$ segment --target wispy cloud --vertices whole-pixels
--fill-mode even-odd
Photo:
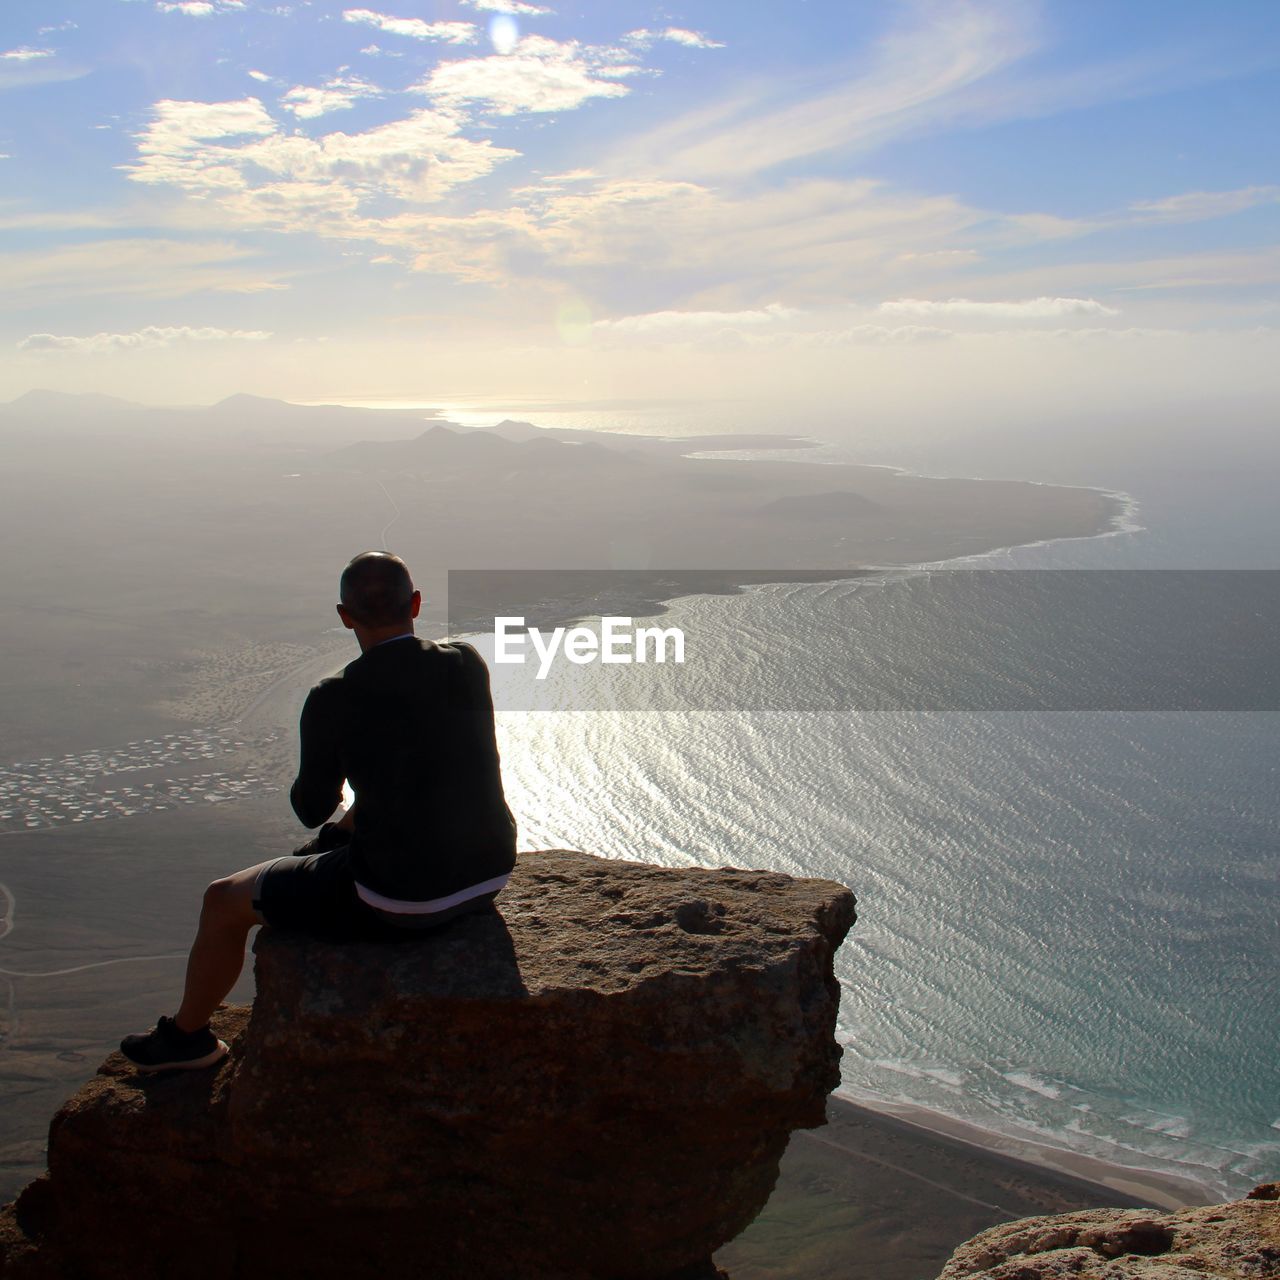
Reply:
[[[624,97],[630,90],[615,77],[620,74],[632,74],[640,69],[629,64],[619,50],[610,46],[593,46],[532,35],[522,38],[511,53],[442,63],[413,89],[447,105],[475,104],[497,116],[564,111],[576,108],[591,99]]]
[[[281,105],[300,119],[311,119],[335,111],[349,109],[359,100],[380,97],[383,91],[374,85],[355,77],[334,79],[319,87],[295,86],[280,98]]]
[[[591,328],[592,337],[608,346],[696,346],[719,350],[743,347],[822,350],[858,345],[911,345],[941,341],[957,336],[954,329],[914,324],[890,325],[867,323],[832,325],[832,319],[845,319],[841,312],[818,312],[771,303],[759,308],[741,310],[661,311],[593,321]]]
[[[767,303],[786,307],[825,304],[919,280],[920,268],[903,266],[902,253],[948,245],[961,232],[990,217],[953,199],[903,196],[868,181],[799,182],[780,189],[742,193],[649,177],[624,179],[582,170],[554,175],[511,192],[508,205],[469,214],[400,215],[362,224],[363,235],[408,254],[415,268],[508,288],[512,282],[574,286],[592,291],[604,310],[626,310],[626,297],[642,279],[647,293],[661,288],[674,314],[762,312]],[[668,316],[672,323],[700,323]],[[724,323],[719,314],[706,322]]]
[[[1257,249],[1234,251],[1182,252],[1159,257],[1124,256],[1038,264],[1013,270],[994,270],[983,274],[983,290],[997,296],[1030,298],[1059,296],[1056,291],[1072,291],[1068,296],[1085,299],[1100,291],[1112,300],[1121,294],[1137,295],[1176,292],[1195,294],[1194,311],[1203,314],[1206,296],[1218,291],[1228,296],[1241,290],[1266,290],[1271,296],[1280,280],[1280,247],[1267,246]]]
[[[86,336],[57,335],[48,333],[32,334],[17,344],[19,350],[34,352],[71,352],[85,354],[96,354],[172,346],[179,343],[219,341],[264,341],[274,336],[268,331],[228,330],[209,327],[195,328],[187,326],[173,327],[148,326],[135,331],[124,333],[101,332]]]
[[[55,53],[53,49],[22,46],[0,53],[0,61],[4,61],[16,63],[23,63],[53,57]]]
[[[812,335],[809,340],[812,345],[826,345],[837,346],[849,343],[862,343],[880,345],[907,345],[944,340],[954,336],[954,331],[937,327],[916,325],[886,326],[862,324],[843,330]]]
[[[477,10],[513,16],[541,16],[554,12],[549,8],[525,2],[523,0],[463,0],[463,3]]]
[[[647,47],[657,41],[663,40],[691,48],[706,49],[717,49],[726,47],[723,42],[716,41],[702,33],[688,29],[675,27],[668,27],[661,30],[643,28],[631,31],[623,38],[643,47]]]
[[[795,100],[793,84],[765,81],[746,87],[736,98],[684,115],[619,150],[618,164],[634,171],[638,166],[696,180],[757,175],[777,165],[836,150],[871,145],[948,120],[958,95],[1019,61],[1039,45],[1032,7],[961,5],[907,7],[914,19],[888,32],[876,44],[870,58],[841,75],[838,86]]]
[[[156,10],[165,13],[178,13],[186,16],[200,18],[212,16],[216,14],[240,12],[246,8],[246,0],[156,0]]]
[[[1044,319],[1071,316],[1111,316],[1120,314],[1118,310],[1090,298],[1046,297],[1009,301],[980,301],[958,298],[937,301],[907,298],[887,301],[880,304],[880,311],[890,314],[925,316],[945,316],[987,319]]]
[[[793,319],[801,314],[798,310],[772,302],[761,308],[735,311],[687,311],[669,310],[595,321],[592,326],[594,330],[621,333],[647,334],[654,333],[686,333],[714,328],[769,325]]]
[[[1280,185],[1257,185],[1233,190],[1185,192],[1150,201],[1136,202],[1119,209],[1108,210],[1086,217],[1068,217],[1038,212],[1007,215],[999,219],[1000,227],[1018,239],[1042,242],[1062,241],[1156,223],[1187,224],[1227,217],[1257,207],[1280,203]]]
[[[11,307],[36,303],[42,307],[66,298],[143,296],[170,299],[200,292],[247,293],[286,288],[280,272],[258,264],[256,251],[222,241],[136,237],[91,240],[59,246],[42,252],[17,252],[0,255],[0,288]]]
[[[1229,215],[1262,205],[1280,203],[1280,185],[1259,185],[1227,191],[1200,191],[1184,193],[1154,201],[1136,203],[1129,206],[1129,211],[1141,219],[1165,222],[1200,221]]]
[[[343,12],[345,22],[369,25],[387,33],[424,41],[433,41],[454,44],[475,43],[479,31],[473,23],[450,21],[430,22],[417,18],[399,18],[367,9],[348,9]]]

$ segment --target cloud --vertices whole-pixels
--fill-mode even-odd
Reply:
[[[781,188],[739,192],[649,177],[624,179],[577,169],[513,189],[502,206],[464,213],[409,213],[363,221],[349,233],[407,256],[415,269],[506,288],[516,283],[572,287],[593,297],[598,313],[625,312],[640,280],[647,295],[668,298],[671,311],[731,313],[762,310],[761,297],[785,306],[823,305],[900,286],[906,272],[917,282],[920,269],[903,267],[901,254],[953,242],[956,235],[989,220],[989,215],[948,197],[920,198],[893,194],[871,180],[797,182]]]
[[[378,87],[355,77],[334,79],[319,87],[295,86],[280,98],[281,105],[301,119],[312,119],[333,111],[349,109],[359,100],[381,96],[382,91]]]
[[[953,330],[929,326],[909,325],[889,327],[863,323],[845,330],[814,335],[818,340],[816,345],[843,345],[847,343],[887,344],[892,345],[939,341],[955,336]]]
[[[833,151],[881,144],[888,139],[937,127],[953,127],[957,101],[967,91],[1013,65],[1038,46],[1034,6],[928,5],[902,6],[912,18],[875,41],[868,61],[846,69],[832,87],[798,100],[778,99],[785,86],[776,79],[754,82],[732,98],[689,113],[655,129],[618,152],[616,164],[630,172],[653,172],[700,181],[757,175],[777,165]]]
[[[885,313],[924,316],[949,316],[988,319],[1042,319],[1081,315],[1096,316],[1112,316],[1120,314],[1118,310],[1091,299],[1060,297],[1039,297],[1020,301],[978,301],[956,298],[939,301],[906,298],[882,302],[879,309]]]
[[[560,289],[567,285],[590,297],[598,314],[626,313],[638,287],[673,311],[731,313],[762,310],[761,298],[786,307],[826,306],[870,293],[888,297],[909,278],[918,289],[921,268],[903,266],[901,254],[941,247],[989,221],[989,215],[949,197],[905,197],[869,180],[795,182],[782,187],[740,191],[649,177],[619,178],[586,170],[556,174],[511,191],[504,205],[467,214],[407,214],[364,223],[364,235],[409,257],[416,270],[441,273],[506,289],[517,282]]]
[[[414,203],[432,202],[458,186],[484,176],[517,152],[460,136],[462,121],[458,114],[424,109],[360,133],[333,132],[316,138],[283,131],[256,98],[215,104],[164,100],[154,105],[152,120],[138,137],[138,163],[122,166],[134,181],[152,185],[169,185],[216,202],[223,213],[241,224],[369,238],[362,204],[389,198]]]
[[[253,79],[261,83],[271,83],[274,78],[269,75],[258,70],[251,69],[246,73]]]
[[[572,110],[593,98],[615,98],[625,96],[630,90],[610,75],[631,74],[638,69],[626,64],[622,52],[611,47],[582,45],[576,41],[561,42],[532,34],[520,40],[512,53],[441,63],[415,89],[450,107],[473,102],[499,116]]]
[[[523,2],[523,0],[463,0],[464,3],[477,10],[515,16],[538,16],[550,14],[554,11],[549,8]]]
[[[1228,215],[1262,205],[1280,203],[1280,185],[1258,185],[1234,190],[1214,192],[1200,191],[1181,194],[1149,202],[1139,202],[1129,206],[1129,211],[1144,220],[1167,222],[1199,221]]]
[[[647,47],[656,41],[663,40],[679,44],[686,47],[704,49],[715,49],[727,47],[723,42],[714,41],[702,33],[683,28],[668,27],[662,30],[640,29],[629,32],[624,38],[643,47]]]
[[[1119,294],[1136,293],[1195,291],[1194,309],[1203,314],[1205,291],[1219,290],[1228,295],[1280,284],[1280,246],[1266,246],[1254,250],[1195,252],[1144,258],[1125,257],[1068,262],[1062,261],[1033,267],[983,274],[983,291],[1010,297],[1038,297],[1059,290],[1081,299],[1100,291],[1115,299]]]
[[[1034,212],[1030,213],[1009,215],[1001,219],[1001,226],[1011,234],[1012,240],[1020,242],[1044,242],[1070,239],[1092,234],[1104,229],[1108,224],[1105,218],[1070,218]]]
[[[978,260],[981,256],[976,250],[967,248],[941,248],[930,250],[904,252],[898,255],[898,260],[902,262],[941,265],[964,265]]]
[[[244,11],[246,4],[245,0],[156,0],[156,9],[161,12],[170,13],[180,13],[187,16],[203,18],[218,14]]]
[[[437,41],[454,44],[474,43],[477,37],[477,28],[473,23],[449,21],[430,23],[418,18],[397,18],[366,9],[347,9],[342,14],[345,22],[370,25],[387,33],[427,41]]]
[[[1137,202],[1118,210],[1105,211],[1087,218],[1072,218],[1042,213],[1025,213],[1004,216],[999,222],[1017,238],[1038,242],[1063,240],[1159,223],[1172,224],[1199,222],[1232,215],[1255,207],[1280,203],[1280,185],[1257,185],[1228,191],[1200,191],[1183,193],[1151,201]]]
[[[259,342],[273,337],[270,332],[235,330],[229,331],[217,328],[167,327],[148,326],[142,329],[127,333],[102,332],[87,336],[56,335],[47,333],[32,334],[17,344],[19,350],[37,352],[59,352],[66,351],[88,354],[173,346],[178,343],[237,340]]]
[[[279,274],[256,264],[257,253],[244,247],[220,241],[135,237],[80,241],[41,252],[32,250],[0,254],[0,291],[12,307],[32,304],[42,306],[67,298],[140,296],[171,299],[200,292],[248,293],[287,288]]]
[[[632,334],[693,332],[713,328],[768,325],[793,319],[801,312],[772,302],[763,308],[735,311],[684,311],[670,310],[595,321],[592,326],[594,330]]]
[[[20,89],[40,85],[78,80],[90,74],[92,68],[85,64],[76,65],[57,57],[57,50],[35,49],[25,46],[0,54],[0,91]]]
[[[138,136],[139,164],[123,167],[133,180],[150,184],[168,184],[202,189],[233,188],[241,182],[235,163],[237,148],[225,143],[226,138],[265,137],[277,132],[277,125],[257,98],[215,103],[163,100],[154,105],[151,124]]]
[[[736,311],[708,310],[662,311],[594,321],[591,326],[593,335],[607,340],[631,338],[649,343],[682,345],[699,344],[808,349],[827,349],[855,345],[907,345],[944,340],[956,336],[955,330],[911,324],[891,326],[866,323],[836,328],[813,328],[818,313],[774,303],[762,307]]]
[[[68,19],[58,23],[44,26],[38,28],[36,34],[40,36],[64,30],[73,30],[78,29],[78,24],[72,20]]]

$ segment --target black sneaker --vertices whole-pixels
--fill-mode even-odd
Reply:
[[[183,1032],[172,1018],[161,1016],[155,1029],[148,1033],[127,1035],[120,1044],[121,1052],[142,1072],[176,1068],[192,1069],[208,1066],[217,1062],[229,1052],[228,1045],[216,1037],[208,1026],[191,1033]]]

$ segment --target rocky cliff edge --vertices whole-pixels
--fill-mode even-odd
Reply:
[[[1143,1211],[1097,1210],[1019,1220],[986,1230],[958,1248],[938,1280],[1268,1280],[1280,1280],[1280,1182],[1257,1186],[1244,1200],[1165,1213]]]
[[[825,1097],[839,1081],[833,954],[854,920],[854,896],[837,884],[759,871],[667,869],[559,850],[522,854],[497,915],[466,917],[429,939],[338,948],[262,929],[255,945],[258,995],[251,1009],[226,1009],[214,1024],[234,1050],[216,1069],[139,1075],[116,1053],[53,1118],[48,1169],[0,1218],[0,1273],[8,1277],[236,1278],[403,1276],[577,1280],[710,1274],[708,1257],[754,1218],[770,1195],[790,1132],[823,1124]]]

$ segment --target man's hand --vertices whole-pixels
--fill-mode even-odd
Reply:
[[[293,856],[302,857],[329,851],[349,843],[353,826],[345,820],[351,815],[349,810],[338,822],[325,822],[313,837],[293,851]]]

